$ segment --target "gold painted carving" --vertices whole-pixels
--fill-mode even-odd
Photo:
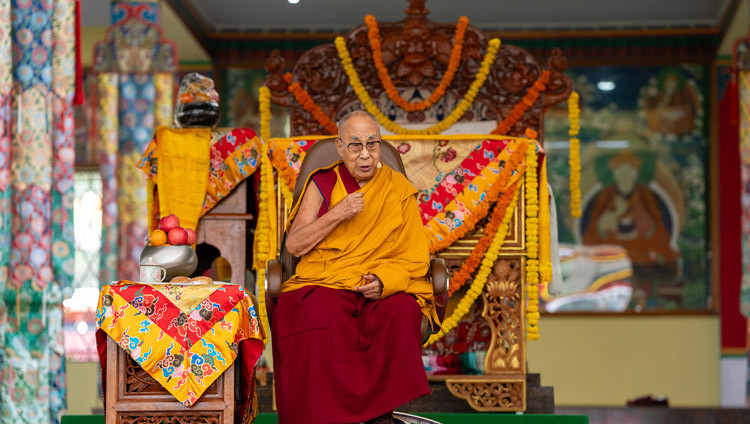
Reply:
[[[203,415],[199,413],[191,415],[174,415],[170,416],[162,415],[154,415],[150,413],[147,416],[144,412],[144,415],[126,415],[120,416],[120,420],[118,424],[221,424],[221,416],[216,414],[212,415]]]
[[[496,262],[483,292],[484,307],[482,315],[491,327],[492,333],[490,345],[485,360],[485,374],[525,373],[525,340],[523,336],[524,323],[521,269],[522,258],[517,258],[500,259]]]
[[[450,379],[446,380],[446,384],[451,393],[458,398],[466,399],[471,407],[477,411],[488,412],[492,411],[496,412],[503,411],[523,411],[526,409],[525,388],[525,380],[517,380],[499,381],[487,378],[481,379],[473,378],[475,379]]]

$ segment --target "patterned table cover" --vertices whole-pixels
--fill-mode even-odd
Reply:
[[[101,358],[106,347],[106,333],[150,375],[185,406],[192,406],[203,393],[234,361],[240,354],[245,375],[253,370],[263,350],[263,336],[256,308],[251,296],[239,285],[219,283],[211,284],[153,284],[121,281],[116,284],[106,285],[101,289],[97,311],[97,342]],[[106,353],[102,361],[102,373],[106,371]]]

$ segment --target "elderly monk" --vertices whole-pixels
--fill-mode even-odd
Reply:
[[[415,197],[417,192],[403,175],[380,162],[381,134],[376,118],[364,111],[353,111],[340,120],[336,146],[341,159],[329,167],[315,171],[305,183],[301,198],[289,216],[286,249],[301,259],[294,275],[282,285],[272,324],[277,408],[281,423],[397,423],[390,413],[397,407],[430,392],[421,359],[420,326],[423,315],[437,324],[432,287],[428,280],[429,250]]]

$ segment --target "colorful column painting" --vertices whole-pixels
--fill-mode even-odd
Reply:
[[[0,196],[0,344],[0,423],[32,423],[59,422],[65,408],[65,376],[62,334],[62,300],[70,287],[74,267],[72,202],[74,161],[72,104],[75,84],[75,0],[4,1],[0,6],[0,31],[11,31],[0,35]]]
[[[137,279],[139,257],[148,233],[146,182],[142,174],[136,167],[157,126],[171,124],[176,65],[176,49],[173,43],[164,39],[158,21],[158,4],[147,2],[115,2],[112,6],[112,26],[108,29],[106,38],[95,46],[94,70],[98,75],[97,96],[100,100],[97,115],[103,189],[103,206],[102,249],[100,278],[102,282],[124,279]]]

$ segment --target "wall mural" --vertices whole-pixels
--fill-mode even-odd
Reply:
[[[544,290],[547,311],[593,310],[597,311],[703,309],[710,308],[709,262],[706,252],[709,246],[707,204],[708,149],[706,103],[709,77],[708,68],[699,64],[665,67],[582,67],[569,70],[581,99],[581,163],[582,217],[576,220],[570,215],[568,148],[568,120],[565,105],[549,109],[545,119],[545,147],[548,151],[549,180],[553,188],[557,205],[561,263],[564,283],[554,291]]]

